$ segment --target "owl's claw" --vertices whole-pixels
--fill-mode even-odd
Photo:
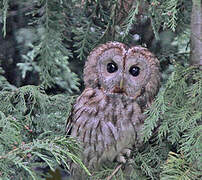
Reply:
[[[121,153],[117,156],[116,161],[117,159],[117,162],[125,164],[127,160],[131,155],[131,150],[127,148],[125,149],[123,149]]]
[[[117,161],[118,162],[124,164],[126,163],[126,158],[122,155],[124,154],[119,154],[116,159]]]
[[[124,148],[122,152],[128,159],[131,155],[131,150],[127,148],[125,150]]]

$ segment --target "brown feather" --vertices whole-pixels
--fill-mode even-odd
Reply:
[[[130,48],[121,43],[115,42],[109,42],[94,49],[90,54],[86,63],[84,71],[84,80],[86,88],[78,98],[73,108],[72,114],[67,124],[67,130],[71,135],[73,137],[77,138],[82,144],[84,149],[82,155],[82,159],[84,163],[92,172],[97,169],[104,163],[114,161],[119,155],[123,153],[125,149],[131,149],[135,147],[139,147],[142,143],[142,138],[141,131],[146,117],[143,113],[152,103],[160,87],[160,80],[159,63],[152,53],[145,48],[138,46]],[[72,172],[74,179],[86,179],[84,175],[79,172],[75,164],[72,164]],[[141,72],[136,76],[130,75],[130,68],[134,66],[138,66]],[[116,72],[108,72],[107,67],[108,63],[115,63],[117,68]]]

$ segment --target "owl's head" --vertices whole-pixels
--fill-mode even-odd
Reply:
[[[98,47],[93,50],[88,57],[85,67],[84,72],[84,81],[86,87],[98,88],[102,89],[106,93],[115,93],[124,94],[127,96],[136,98],[144,94],[147,98],[151,98],[148,96],[155,96],[158,91],[160,82],[159,61],[155,57],[148,49],[138,46],[130,48],[123,44],[118,42],[109,42]]]

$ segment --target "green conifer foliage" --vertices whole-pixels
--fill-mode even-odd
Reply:
[[[189,172],[187,175],[186,172],[187,168],[181,169],[180,165],[183,166],[183,163],[187,163],[191,166],[190,173],[194,173],[199,170],[202,165],[202,158],[199,156],[202,152],[201,142],[202,138],[201,133],[202,128],[201,124],[202,112],[202,106],[201,102],[202,96],[202,74],[198,67],[183,67],[177,64],[175,66],[175,70],[170,77],[164,88],[159,94],[155,102],[147,113],[149,115],[145,123],[145,126],[143,132],[145,140],[149,140],[153,134],[153,129],[158,128],[157,138],[158,144],[155,144],[156,148],[166,139],[166,142],[170,144],[171,148],[170,151],[174,148],[175,152],[179,153],[179,155],[172,152],[171,151],[168,157],[167,163],[163,164],[163,171],[161,175],[162,179],[168,178],[168,174],[175,176],[176,171],[180,171],[180,173],[183,173],[184,179],[198,179],[196,178],[191,178]],[[179,166],[176,166],[175,167],[175,163],[179,163]],[[179,179],[177,173],[175,179]]]
[[[81,147],[75,139],[67,138],[65,132],[65,126],[67,119],[71,114],[71,109],[77,95],[82,86],[82,68],[89,53],[96,45],[110,41],[119,41],[129,45],[139,45],[146,46],[154,52],[160,61],[162,74],[162,86],[153,104],[145,113],[147,117],[143,131],[145,143],[141,148],[132,150],[133,157],[124,165],[113,163],[105,166],[98,172],[94,172],[92,179],[115,179],[120,180],[128,178],[142,180],[151,179],[196,180],[201,178],[202,156],[202,74],[198,65],[190,65],[190,34],[191,14],[192,2],[185,0],[107,0],[35,0],[30,2],[23,0],[16,1],[12,0],[1,0],[0,5],[0,19],[2,35],[0,39],[1,46],[0,53],[0,179],[44,179],[49,174],[36,171],[39,167],[43,168],[48,167],[53,171],[60,165],[65,171],[69,171],[69,162],[73,161],[78,164],[90,175],[80,158]],[[4,52],[12,46],[14,54],[8,54]],[[12,78],[19,82],[11,84],[11,71],[14,75]],[[130,167],[130,171],[126,173],[126,167]]]
[[[5,90],[0,93],[1,104],[0,105],[0,138],[1,142],[0,155],[0,170],[2,178],[12,179],[12,177],[16,177],[16,171],[17,173],[17,177],[26,177],[34,179],[40,178],[39,174],[34,170],[38,167],[44,167],[48,166],[53,171],[57,166],[62,164],[68,171],[69,167],[67,162],[71,159],[85,168],[79,158],[79,153],[81,149],[74,139],[66,138],[64,125],[74,99],[73,97],[62,95],[49,96],[45,94],[44,90],[38,87],[32,86],[24,86],[13,91]]]

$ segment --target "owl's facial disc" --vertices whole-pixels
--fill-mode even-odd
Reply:
[[[135,97],[139,96],[142,91],[147,84],[150,80],[151,74],[151,64],[150,64],[145,56],[140,54],[141,53],[127,53],[127,51],[123,52],[119,50],[121,49],[116,48],[112,48],[112,49],[107,50],[102,53],[98,60],[98,64],[97,68],[98,72],[99,86],[100,87],[106,92],[104,93],[115,93],[122,94],[126,95],[130,97]]]

